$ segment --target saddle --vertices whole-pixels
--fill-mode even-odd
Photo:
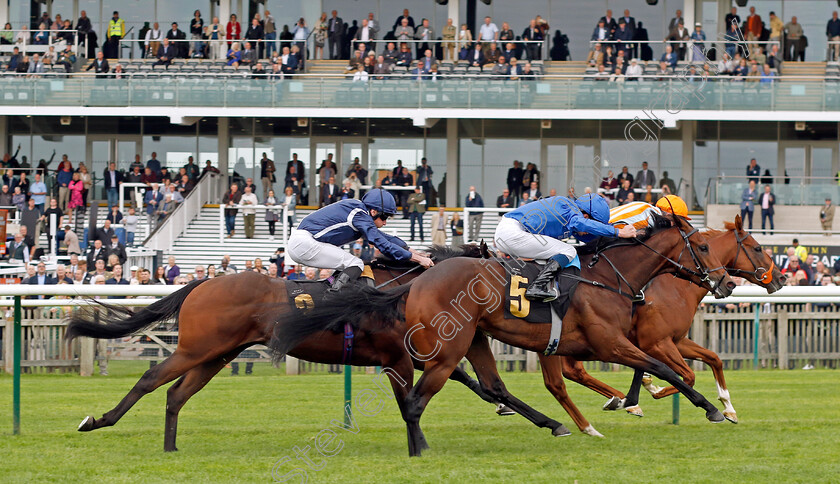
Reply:
[[[333,275],[328,278],[319,280],[287,280],[285,285],[290,305],[300,310],[304,311],[315,306],[315,301],[322,301],[333,283],[335,278],[341,271],[336,271]],[[369,265],[365,265],[363,272],[356,283],[364,283],[372,286],[374,282],[373,273]]]
[[[543,265],[537,262],[518,259],[497,259],[505,268],[505,296],[504,315],[505,319],[521,319],[531,323],[552,323],[552,309],[558,318],[562,319],[569,307],[579,282],[580,270],[576,267],[568,267],[563,269],[555,280],[555,285],[558,292],[558,298],[550,302],[534,301],[526,299],[524,295],[528,286],[539,274]]]

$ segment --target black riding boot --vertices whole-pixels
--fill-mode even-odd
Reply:
[[[561,268],[559,263],[555,259],[550,259],[543,268],[538,276],[529,286],[524,296],[530,300],[541,300],[544,302],[552,301],[558,297],[556,289],[554,285],[555,276],[560,272]]]
[[[337,276],[332,286],[328,290],[329,293],[337,292],[346,286],[353,284],[358,279],[362,272],[362,270],[354,266],[346,269],[340,274]]]

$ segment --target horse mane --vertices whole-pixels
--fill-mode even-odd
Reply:
[[[455,257],[483,258],[482,249],[477,244],[464,244],[458,247],[434,245],[428,251],[436,263]],[[375,259],[370,263],[371,268],[376,269],[405,269],[414,267],[418,264],[410,260],[404,261],[398,261],[383,256]]]
[[[702,234],[709,238],[714,238],[719,236],[724,235],[724,233],[732,231],[736,231],[736,226],[733,222],[727,221],[724,224],[724,230],[708,229]]]

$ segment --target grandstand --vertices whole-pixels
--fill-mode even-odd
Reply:
[[[756,2],[757,22],[745,8],[737,8],[739,36],[716,35],[733,21],[729,2],[678,2],[687,31],[674,30],[673,2],[578,2],[563,0],[484,3],[466,0],[410,2],[412,24],[419,27],[425,17],[433,29],[432,38],[397,38],[394,19],[402,15],[403,5],[380,2],[291,1],[150,2],[155,8],[124,3],[46,1],[42,3],[0,2],[0,17],[13,41],[0,47],[0,153],[9,153],[2,167],[24,172],[46,164],[49,196],[58,196],[57,163],[65,153],[74,171],[83,161],[93,176],[89,200],[99,213],[92,226],[87,213],[73,224],[86,251],[85,229],[94,229],[107,215],[104,171],[111,161],[127,178],[135,155],[144,167],[155,152],[161,164],[176,173],[192,156],[200,171],[208,164],[222,173],[206,183],[200,202],[176,204],[156,232],[148,221],[147,208],[130,197],[121,210],[138,205],[137,258],[153,254],[158,266],[171,254],[187,273],[196,265],[216,264],[227,253],[238,267],[257,256],[266,261],[285,242],[279,233],[272,240],[260,209],[253,239],[245,239],[242,213],[236,217],[235,238],[224,237],[220,201],[229,184],[253,179],[260,203],[264,202],[260,161],[263,152],[278,168],[274,189],[280,194],[286,183],[286,164],[296,153],[304,168],[296,221],[320,206],[323,162],[331,155],[339,187],[357,158],[373,186],[400,162],[412,172],[409,187],[417,184],[415,168],[425,156],[434,172],[424,188],[430,213],[438,206],[460,213],[471,185],[483,198],[484,207],[494,207],[503,189],[523,190],[509,185],[508,175],[516,160],[528,166],[542,196],[598,189],[610,170],[617,176],[625,166],[634,177],[645,160],[654,174],[653,198],[667,185],[688,201],[694,224],[717,226],[739,213],[751,158],[757,161],[760,186],[768,179],[775,197],[775,229],[759,236],[760,242],[782,248],[795,236],[825,252],[831,264],[840,254],[833,227],[824,228],[817,217],[825,198],[840,201],[840,81],[836,39],[823,35],[832,12],[825,5],[784,0],[773,8],[783,23],[780,39],[768,8]],[[483,41],[480,63],[471,43],[456,38],[451,56],[443,28],[450,17],[457,31],[463,23],[476,39],[489,34],[499,51]],[[614,8],[617,24],[632,17],[632,38],[598,30],[598,19]],[[344,34],[320,48],[319,15],[325,11],[327,31],[335,8]],[[249,21],[243,21],[240,38],[225,39],[229,15],[245,20],[259,14],[263,33],[247,32]],[[72,20],[70,30],[53,30],[40,42],[38,23],[59,13]],[[189,20],[199,8],[206,28],[219,18],[223,38],[204,37]],[[467,240],[491,240],[498,213],[487,212],[477,234],[468,233]],[[150,41],[170,37],[173,57],[161,56],[145,38],[151,26]],[[396,216],[386,230],[408,239],[411,222]],[[363,38],[372,56],[372,65],[350,61]],[[253,58],[229,51],[236,40],[253,42]],[[125,24],[121,34],[107,39],[114,9]],[[423,217],[426,240],[410,242],[414,248],[429,244],[430,214]],[[275,39],[266,36],[266,9],[271,12]],[[377,30],[362,34],[362,19],[371,19]],[[756,206],[753,223],[757,233],[762,223],[761,208]],[[808,42],[796,40],[796,15]],[[50,61],[30,72],[36,54]],[[607,46],[621,53],[597,60]],[[307,28],[295,33],[295,22],[304,17]],[[172,21],[179,22],[181,33],[168,30]],[[704,36],[689,37],[697,23]],[[278,35],[287,24],[292,38]],[[644,198],[646,186],[639,186],[635,195]],[[108,69],[95,57],[101,50]],[[380,53],[388,67],[377,66]],[[38,244],[47,247],[45,233]]]

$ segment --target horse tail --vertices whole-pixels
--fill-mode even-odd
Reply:
[[[76,311],[67,318],[69,322],[66,337],[68,342],[80,336],[103,339],[117,338],[127,336],[156,323],[177,317],[183,302],[196,287],[210,279],[204,279],[191,282],[181,289],[163,298],[144,308],[135,311],[126,307],[112,305],[99,301],[95,301],[106,311],[100,311],[97,317],[93,311]]]
[[[277,362],[291,350],[311,335],[326,330],[337,332],[344,330],[344,325],[349,323],[356,331],[365,323],[365,330],[371,334],[394,326],[403,316],[400,303],[411,286],[411,282],[383,292],[360,284],[349,286],[336,293],[328,293],[322,300],[316,300],[314,307],[303,309],[293,307],[278,320],[268,345],[273,353],[273,359]]]

